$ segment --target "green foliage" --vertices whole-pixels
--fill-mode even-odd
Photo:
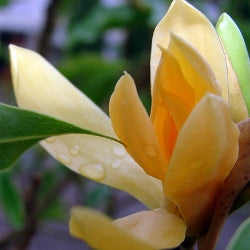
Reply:
[[[9,172],[5,172],[0,175],[0,202],[5,214],[13,228],[17,230],[21,230],[24,225],[24,206],[23,202],[22,197],[18,189],[12,179],[12,174]]]
[[[40,219],[47,220],[51,219],[56,220],[61,220],[59,221],[65,220],[66,209],[64,204],[59,199],[55,199],[52,203],[47,206],[41,213],[40,215]]]
[[[235,21],[239,27],[242,33],[245,40],[248,50],[249,52],[250,46],[250,35],[249,31],[250,19],[250,14],[249,16],[250,10],[250,1],[248,0],[234,1],[236,0],[231,0],[227,1],[224,1],[223,3],[222,10],[228,13]]]
[[[171,0],[156,0],[158,1],[152,0],[138,0],[137,3],[138,3],[145,8],[147,8],[150,13],[149,20],[149,25],[153,27],[155,27],[157,24],[166,13],[166,11],[168,8],[171,2]]]
[[[134,8],[128,5],[121,6],[112,8],[108,8],[101,5],[95,5],[85,15],[80,16],[76,23],[70,27],[69,32],[69,44],[75,44],[80,42],[88,44],[94,42],[102,35],[105,30],[112,28],[127,28],[135,25],[139,22],[143,21],[146,13],[138,11]]]
[[[123,60],[108,61],[104,59],[99,55],[95,54],[81,54],[77,56],[72,56],[64,60],[59,67],[59,70],[90,98],[97,104],[100,105],[110,96],[118,79],[122,75],[124,70],[128,68],[127,63]]]
[[[43,139],[56,135],[74,133],[87,134],[91,135],[104,137],[104,138],[116,140],[107,136],[99,134],[89,130],[83,129],[74,125],[45,115],[22,109],[11,106],[0,104],[0,170],[4,170],[14,165],[16,161],[20,155],[33,145]]]
[[[151,104],[151,95],[150,91],[141,91],[139,94],[139,96],[144,106],[148,113],[149,114],[150,114]]]
[[[39,189],[38,198],[40,202],[40,205],[42,205],[42,209],[40,215],[40,219],[48,220],[49,219],[63,220],[65,216],[66,210],[65,206],[60,199],[58,193],[54,193],[62,190],[59,189],[62,187],[63,179],[64,178],[62,168],[59,166],[52,171],[43,172],[41,183]]]
[[[95,41],[101,34],[105,29],[110,28],[125,26],[132,25],[136,17],[135,13],[129,6],[123,7],[111,8],[107,8],[98,5],[94,8],[82,19],[77,21],[78,22],[70,32],[70,42],[73,43],[77,41],[80,41],[84,43],[90,43]]]
[[[8,5],[7,4],[11,1],[7,0],[0,0],[0,6]]]
[[[250,216],[248,219],[243,222],[237,230],[232,239],[231,239],[227,248],[227,250],[245,250],[250,249]]]

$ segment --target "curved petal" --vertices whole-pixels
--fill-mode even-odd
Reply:
[[[186,227],[184,221],[180,218],[174,214],[170,213],[163,209],[157,209],[153,211],[142,211],[116,220],[112,222],[130,233],[136,237],[152,245],[158,249],[162,249],[171,248],[177,247],[185,238],[186,231]]]
[[[247,108],[246,103],[243,97],[242,92],[239,85],[238,79],[229,59],[227,55],[226,50],[225,53],[227,60],[228,75],[229,95],[229,103],[231,110],[232,115],[232,119],[236,122],[239,122],[244,120],[248,118],[248,112]]]
[[[167,51],[169,54],[173,56],[180,66],[181,70],[183,73],[184,77],[188,83],[193,89],[195,93],[196,97],[196,103],[199,102],[202,97],[208,92],[216,94],[221,96],[221,89],[212,70],[210,66],[207,62],[192,45],[173,33],[171,33],[170,38],[170,42]]]
[[[225,58],[219,38],[214,28],[208,19],[200,12],[184,0],[174,0],[171,5],[167,13],[159,23],[155,29],[152,42],[151,61],[151,83],[153,86],[157,69],[161,56],[161,52],[157,45],[167,48],[170,41],[170,31],[175,33],[194,47],[208,63],[211,67],[222,89],[222,95],[225,100],[228,100],[227,71]]]
[[[73,236],[82,240],[88,243],[92,247],[96,249],[109,250],[117,250],[115,249],[124,250],[132,249],[143,250],[154,250],[154,247],[139,239],[134,237],[124,230],[113,224],[111,219],[105,215],[100,213],[95,210],[82,207],[75,207],[72,211],[72,215],[70,221],[70,232]]]
[[[192,109],[195,104],[195,96],[194,91],[187,82],[183,75],[180,67],[177,61],[162,47],[162,57],[157,73],[153,92],[151,113],[150,116],[152,122],[157,136],[162,149],[164,150],[165,156],[169,162],[178,132],[188,116]]]
[[[167,163],[164,157],[156,137],[154,129],[148,115],[139,98],[132,77],[126,73],[125,75],[120,78],[110,99],[110,115],[113,126],[116,133],[119,138],[125,145],[126,150],[145,171],[147,173],[152,176],[161,180],[164,178],[167,166]]]
[[[77,89],[54,68],[49,63],[36,53],[16,46],[10,46],[11,58],[11,67],[15,94],[19,106],[39,112],[47,114],[72,123],[84,128],[115,137],[109,118],[89,99]],[[133,160],[126,152],[122,146],[114,142],[93,136],[79,135],[65,135],[49,139],[41,143],[46,150],[59,161],[73,170],[87,177],[97,181],[125,191],[130,193],[147,205],[152,208],[157,208],[165,203],[160,181],[148,176]]]
[[[211,94],[207,94],[194,109],[179,133],[169,165],[164,184],[164,190],[168,198],[178,207],[180,212],[187,224],[189,229],[192,234],[199,234],[205,229],[209,222],[216,197],[224,180],[232,168],[237,158],[238,152],[238,139],[239,131],[237,127],[231,120],[230,110],[221,97]]]
[[[183,40],[175,35],[171,33],[171,40],[168,49],[161,47],[162,55],[158,68],[155,80],[153,91],[151,115],[150,116],[159,141],[168,160],[170,158],[177,135],[177,133],[181,128],[195,105],[208,92],[220,95],[220,88],[216,82],[215,76],[209,66],[199,54],[199,53]]]

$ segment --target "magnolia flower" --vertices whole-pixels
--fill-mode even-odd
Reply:
[[[114,221],[102,214],[90,209],[78,207],[73,210],[70,226],[70,230],[73,235],[87,242],[96,249],[147,249],[172,248],[178,246],[184,239],[186,234],[193,236],[201,235],[207,229],[220,188],[236,161],[238,152],[238,130],[231,118],[231,114],[228,104],[228,83],[231,79],[228,71],[233,73],[233,69],[228,67],[222,45],[213,27],[204,15],[183,0],[175,0],[165,16],[156,27],[153,37],[151,59],[152,109],[149,117],[138,97],[133,79],[129,74],[125,73],[118,82],[110,101],[110,120],[98,107],[70,83],[46,61],[34,52],[14,46],[10,46],[11,58],[11,65],[15,94],[19,106],[50,115],[96,132],[120,139],[124,145],[104,138],[85,135],[66,135],[54,137],[41,142],[42,146],[59,161],[74,171],[91,179],[128,192],[144,203],[151,210],[139,212]]]

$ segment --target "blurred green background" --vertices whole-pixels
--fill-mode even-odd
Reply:
[[[12,89],[9,69],[8,44],[11,43],[36,50],[49,60],[53,64],[74,84],[107,112],[109,98],[119,77],[127,70],[134,78],[141,98],[148,111],[150,106],[149,63],[152,33],[155,26],[165,13],[171,1],[163,0],[79,0],[72,1],[64,0],[40,0],[34,1],[31,9],[31,1],[25,0],[14,1],[0,0],[0,101],[11,104],[15,104]],[[73,173],[53,160],[38,144],[22,157],[15,168],[5,173],[0,175],[0,249],[42,249],[44,242],[47,238],[47,249],[87,249],[83,245],[69,236],[67,229],[70,208],[74,205],[78,204],[95,207],[114,217],[126,214],[141,207],[134,199],[105,186],[94,183]],[[244,0],[194,0],[190,2],[208,16],[214,25],[221,12],[226,12],[236,21],[242,32],[249,51],[250,45],[250,0]],[[220,245],[225,243],[236,228],[230,226],[225,234],[227,239],[222,239]],[[32,228],[32,232],[27,239],[23,239],[28,235],[26,231],[27,227]],[[35,214],[34,218],[28,217],[32,210]],[[53,235],[59,232],[56,236],[46,236],[46,232]],[[40,14],[32,15],[33,11]]]

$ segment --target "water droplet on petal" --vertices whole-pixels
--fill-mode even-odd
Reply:
[[[157,152],[154,146],[150,145],[146,145],[145,149],[143,150],[145,150],[145,154],[150,157],[155,157],[157,154]]]
[[[80,147],[77,145],[73,146],[73,147],[69,149],[69,153],[73,156],[75,156],[79,155],[80,151]]]
[[[72,162],[70,158],[66,155],[61,153],[57,153],[59,154],[56,154],[56,157],[58,160],[59,161],[64,165],[68,165],[67,166],[72,164]]]
[[[116,161],[112,162],[111,167],[112,165],[112,168],[116,169],[117,168],[121,165],[122,161],[120,160],[114,160]]]
[[[106,172],[104,168],[101,164],[89,164],[85,165],[81,165],[79,168],[79,173],[87,177],[96,181],[100,181],[104,179],[106,175]]]
[[[191,162],[190,165],[191,170],[197,170],[202,168],[204,164],[205,163],[201,160],[195,160]]]
[[[56,137],[52,136],[54,137],[50,137],[45,140],[47,143],[52,143],[56,141]]]
[[[113,151],[116,156],[125,156],[126,154],[126,150],[121,146],[117,146],[113,148]]]

